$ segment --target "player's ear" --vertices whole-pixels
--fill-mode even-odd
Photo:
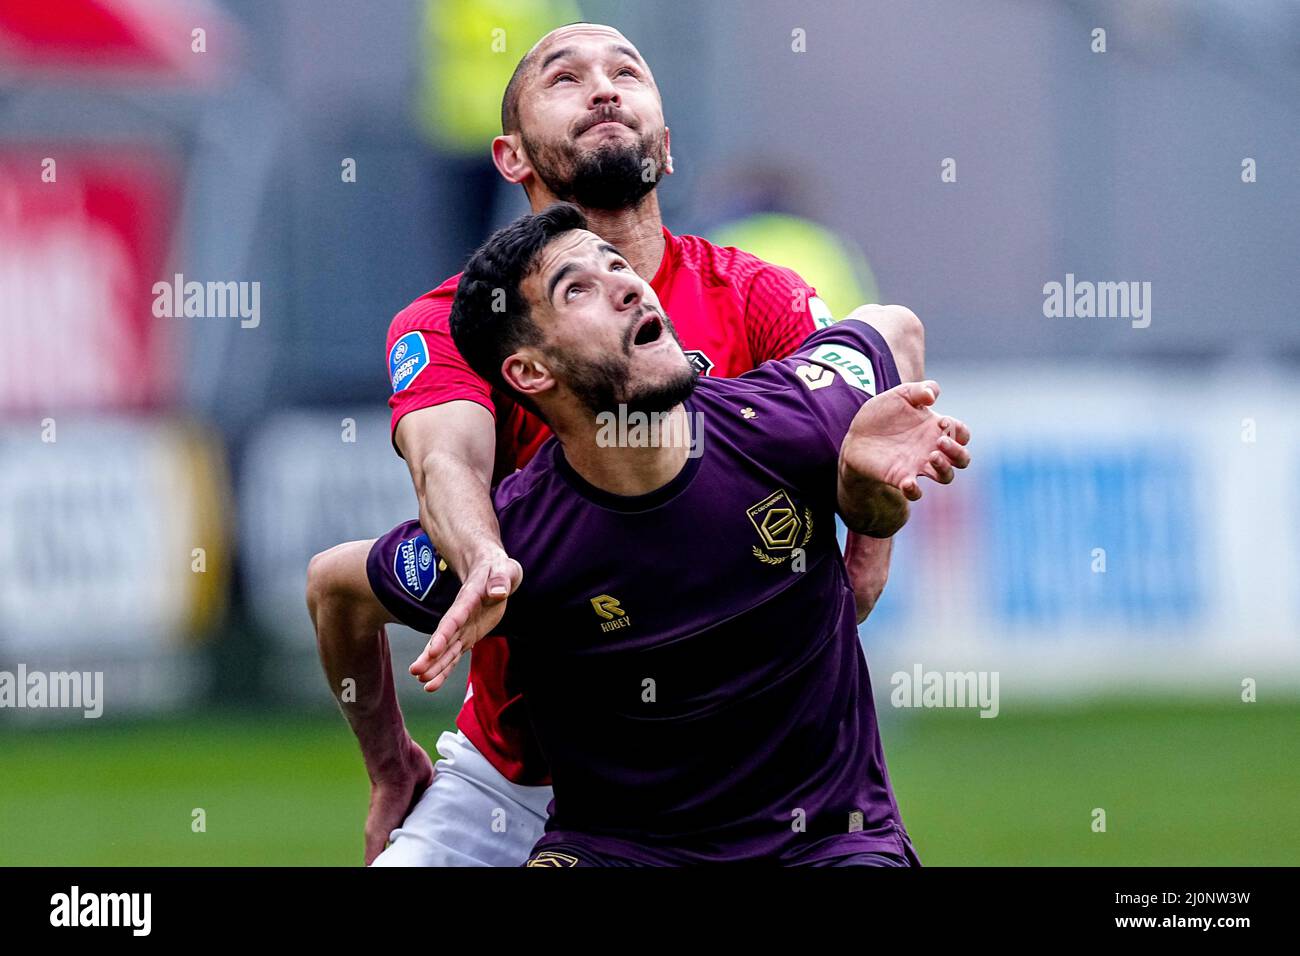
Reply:
[[[673,172],[673,163],[671,151],[671,136],[669,127],[665,126],[664,133],[666,162],[664,172],[665,175],[671,175]]]
[[[502,366],[502,377],[508,385],[518,392],[530,398],[534,397],[554,387],[556,381],[549,366],[541,356],[531,349],[523,349],[512,354],[505,359]]]
[[[511,184],[520,184],[532,175],[532,168],[525,151],[522,146],[521,137],[517,134],[505,134],[495,137],[492,143],[492,158],[494,164],[503,178]]]

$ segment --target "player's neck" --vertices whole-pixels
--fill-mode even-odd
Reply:
[[[651,493],[672,481],[681,471],[690,456],[692,437],[686,408],[681,403],[669,411],[655,415],[611,412],[594,417],[589,414],[576,415],[566,422],[556,422],[553,429],[562,445],[565,458],[576,473],[592,486],[609,493],[626,496],[637,496]]]
[[[616,210],[583,209],[590,230],[618,249],[637,273],[649,282],[656,275],[663,257],[665,246],[660,209],[656,193],[653,189],[637,205]],[[537,197],[533,212],[537,212],[556,200],[548,194]]]

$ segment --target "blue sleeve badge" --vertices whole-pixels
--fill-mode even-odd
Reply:
[[[402,587],[418,601],[423,601],[435,583],[438,575],[437,559],[428,536],[423,533],[401,542],[395,550],[393,571],[396,578]]]
[[[403,335],[394,343],[389,356],[389,367],[392,390],[397,393],[409,386],[428,364],[429,356],[427,345],[421,332],[413,331]]]

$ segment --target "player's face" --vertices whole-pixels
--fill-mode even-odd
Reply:
[[[694,388],[698,374],[687,358],[654,290],[630,266],[615,248],[591,232],[575,229],[556,238],[540,254],[535,268],[520,289],[530,304],[531,317],[543,335],[542,359],[559,385],[568,389],[591,412],[615,410],[618,405],[647,412],[666,411],[685,399]]]
[[[668,160],[666,133],[659,94],[647,65],[629,41],[612,28],[582,24],[553,31],[536,50],[536,62],[519,102],[521,142],[535,173],[557,198],[595,209],[620,209],[632,206],[652,190],[665,171]]]

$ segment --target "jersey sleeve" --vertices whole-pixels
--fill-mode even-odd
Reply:
[[[781,387],[789,399],[781,404],[781,414],[789,417],[780,429],[800,446],[794,450],[811,467],[819,472],[838,460],[839,449],[858,410],[874,396],[901,383],[889,345],[875,328],[858,319],[844,319],[809,335],[788,358],[766,364],[750,375],[760,376]]]
[[[451,335],[449,323],[452,294],[436,294],[418,299],[395,317],[389,331],[387,359],[388,372],[392,393],[389,399],[391,414],[390,431],[394,436],[400,419],[410,412],[458,400],[468,400],[482,405],[495,415],[490,385],[470,368],[456,347]]]
[[[375,540],[367,556],[366,569],[368,581],[374,595],[398,622],[422,633],[432,633],[459,593],[461,581],[442,558],[417,520],[407,520]],[[508,500],[515,481],[522,473],[516,473],[501,483],[493,492],[493,507],[501,515],[502,535],[508,546],[517,544],[517,540],[509,536],[513,526],[503,512],[503,501]],[[514,612],[524,596],[517,590],[494,633],[504,634],[521,620]]]
[[[454,600],[460,588],[460,581],[440,557],[417,521],[412,520],[403,523],[376,540],[367,558],[367,574],[371,588],[376,597],[398,622],[424,634],[431,634]]]
[[[745,324],[750,350],[756,365],[770,360],[786,358],[819,327],[830,323],[830,312],[811,286],[792,270],[782,267],[768,265],[757,272],[751,281],[746,301]]]

